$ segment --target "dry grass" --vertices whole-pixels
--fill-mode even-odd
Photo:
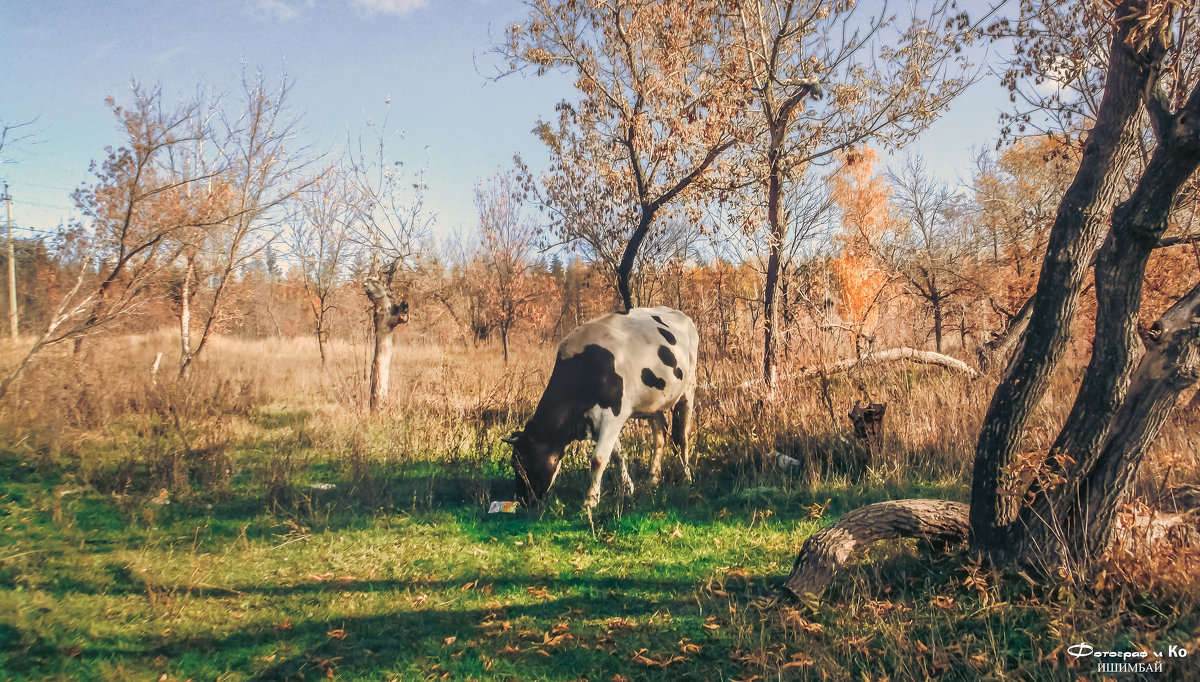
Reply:
[[[496,521],[480,514],[485,501],[512,493],[502,438],[531,414],[553,363],[552,347],[514,343],[508,365],[494,346],[441,345],[400,332],[392,371],[393,400],[382,416],[366,414],[367,339],[333,341],[324,368],[312,339],[216,339],[189,377],[177,379],[174,333],[96,340],[81,355],[51,355],[31,369],[0,413],[11,470],[24,478],[0,492],[16,541],[0,564],[0,596],[10,607],[24,671],[104,677],[213,676],[235,670],[264,677],[377,676],[564,677],[592,665],[612,675],[822,679],[927,678],[1062,679],[1081,672],[1056,646],[1082,640],[1122,647],[1179,640],[1196,621],[1195,553],[1116,556],[1104,584],[1067,589],[1002,580],[960,553],[925,555],[903,543],[881,546],[830,588],[825,603],[780,607],[771,597],[806,532],[857,505],[897,496],[965,496],[977,430],[995,382],[906,364],[865,368],[843,376],[781,381],[773,395],[764,395],[752,366],[710,358],[702,360],[695,433],[698,482],[692,489],[671,485],[631,500],[607,493],[595,533],[576,514],[587,472],[583,445],[576,447],[554,501],[542,513]],[[1197,414],[1186,409],[1168,425],[1143,474],[1142,491],[1199,479]],[[1062,370],[1028,434],[1027,449],[1043,449],[1068,411],[1078,369]],[[846,413],[863,397],[888,404],[885,438],[873,451],[855,439]],[[776,450],[807,463],[799,476],[775,469]],[[648,429],[634,425],[623,439],[628,451],[644,450]],[[78,632],[103,632],[93,653]],[[1145,591],[1169,589],[1171,602],[1154,601]],[[23,552],[53,546],[63,559]],[[161,489],[168,491],[172,506],[154,506]],[[116,554],[90,549],[94,542],[110,543]],[[164,353],[156,378],[149,372],[158,352]],[[196,656],[216,643],[219,657]],[[647,465],[635,457],[635,479]],[[146,603],[122,595],[132,588]],[[0,349],[0,366],[14,354]]]

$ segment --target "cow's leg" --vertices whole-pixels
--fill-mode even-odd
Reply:
[[[691,415],[691,405],[693,397],[690,392],[682,397],[672,409],[673,414],[672,421],[672,440],[679,450],[684,468],[684,475],[687,481],[692,481],[690,467],[689,438]]]
[[[651,484],[657,486],[661,479],[662,455],[665,448],[666,435],[667,427],[664,414],[658,413],[652,416],[649,420],[652,433],[653,447],[653,451],[651,463]]]
[[[622,451],[619,441],[613,448],[613,457],[617,462],[619,466],[622,479],[622,483],[627,494],[631,496],[634,492],[634,486],[633,481],[628,470],[627,460]]]
[[[614,449],[618,443],[619,434],[622,423],[614,419],[605,421],[599,427],[591,464],[592,470],[592,481],[585,504],[589,511],[597,505],[599,500],[603,473],[608,464]]]

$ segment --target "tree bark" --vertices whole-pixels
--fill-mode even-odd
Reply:
[[[810,536],[803,545],[795,561],[793,569],[783,586],[785,593],[798,598],[805,594],[820,595],[855,551],[882,540],[916,538],[932,543],[959,543],[967,540],[969,534],[968,505],[960,502],[926,499],[909,499],[875,503],[849,512],[833,524]]]
[[[393,348],[393,332],[396,326],[408,321],[408,306],[406,301],[402,301],[398,304],[393,304],[390,289],[378,275],[367,279],[364,283],[364,288],[373,306],[373,322],[374,344],[371,366],[369,390],[369,410],[373,413],[380,411],[386,402],[389,390],[391,356]]]
[[[1002,486],[1018,450],[1026,424],[1044,394],[1066,347],[1082,284],[1097,239],[1121,186],[1122,174],[1134,150],[1141,106],[1140,94],[1145,91],[1152,75],[1149,63],[1137,58],[1125,44],[1135,20],[1125,13],[1114,26],[1104,92],[1095,123],[1085,145],[1079,170],[1060,203],[1034,297],[1029,325],[986,414],[976,448],[972,486],[971,523],[975,544],[985,553],[1002,557],[1009,551],[1009,531],[1019,509],[1020,497],[1002,495]]]
[[[1095,556],[1099,556],[1110,542],[1115,528],[1116,514],[1131,497],[1135,476],[1147,452],[1184,390],[1194,385],[1200,377],[1200,285],[1196,285],[1191,292],[1168,310],[1152,328],[1150,345],[1133,378],[1128,397],[1114,420],[1111,433],[1084,485],[1087,503],[1075,513],[1087,515],[1079,528],[1086,529],[1088,544]]]
[[[773,387],[776,373],[778,311],[777,296],[781,266],[781,251],[787,236],[788,224],[782,210],[783,172],[780,166],[780,157],[783,140],[781,130],[773,128],[771,132],[772,144],[768,157],[767,216],[770,233],[769,242],[769,255],[764,285],[764,338],[763,371],[764,383],[769,392]]]
[[[190,305],[191,290],[190,285],[195,270],[194,256],[188,255],[186,259],[186,265],[181,290],[180,319],[180,327],[181,357],[184,361],[191,356],[190,331],[191,310]]]
[[[631,310],[634,306],[630,279],[637,254],[654,220],[654,215],[657,211],[657,205],[644,205],[640,213],[639,222],[626,246],[617,269],[617,279],[618,291],[626,311]]]
[[[1097,318],[1092,354],[1073,407],[1043,465],[1048,472],[1067,481],[1060,490],[1048,491],[1034,487],[1031,509],[1023,512],[1019,541],[1023,558],[1054,553],[1062,562],[1087,565],[1099,557],[1110,540],[1116,509],[1128,500],[1128,486],[1148,444],[1139,439],[1155,436],[1174,404],[1158,403],[1158,390],[1177,396],[1175,389],[1153,384],[1142,369],[1155,362],[1185,363],[1187,359],[1154,357],[1163,351],[1164,338],[1183,332],[1179,326],[1187,326],[1189,294],[1155,323],[1156,343],[1138,363],[1137,353],[1142,344],[1138,332],[1144,276],[1152,253],[1161,244],[1177,194],[1200,165],[1200,88],[1176,115],[1149,98],[1150,116],[1157,120],[1158,143],[1131,196],[1114,210],[1112,226],[1096,259]],[[1153,91],[1160,87],[1153,80],[1148,87]],[[1141,383],[1130,387],[1136,375]]]

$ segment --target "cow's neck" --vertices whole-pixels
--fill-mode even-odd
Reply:
[[[552,447],[553,451],[560,451],[573,441],[586,437],[586,430],[582,420],[582,415],[576,414],[569,405],[556,400],[549,400],[544,396],[533,416],[526,425],[525,432]]]

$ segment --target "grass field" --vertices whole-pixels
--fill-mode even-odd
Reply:
[[[127,363],[113,363],[103,347],[74,368],[33,375],[27,385],[69,387],[55,392],[24,389],[24,411],[7,413],[0,465],[0,679],[225,680],[260,679],[698,679],[1091,679],[1097,675],[1062,651],[1080,640],[1108,649],[1199,647],[1195,588],[1175,585],[1170,592],[1128,584],[1085,590],[994,575],[958,548],[936,551],[900,543],[878,546],[837,580],[819,603],[778,602],[776,594],[804,537],[823,524],[867,502],[914,496],[966,500],[970,437],[988,390],[953,377],[902,369],[865,380],[894,405],[885,451],[870,457],[827,418],[814,388],[765,406],[733,389],[739,377],[713,372],[698,415],[696,484],[668,483],[627,498],[608,485],[593,527],[580,512],[587,474],[582,450],[576,450],[545,509],[488,515],[487,501],[512,497],[507,449],[498,441],[529,412],[544,379],[546,357],[535,348],[508,367],[462,350],[410,347],[397,364],[397,405],[387,418],[361,415],[353,347],[325,373],[309,371],[315,350],[297,342],[223,343],[214,349],[214,366],[184,382],[143,378],[160,338],[126,340]],[[778,448],[808,462],[805,474],[776,472],[765,455]],[[1184,658],[1159,679],[1187,679],[1195,670]],[[859,390],[848,383],[831,388],[840,406]],[[1168,432],[1168,445],[1190,442],[1192,426]],[[632,429],[626,447],[639,450],[645,429]],[[644,482],[645,461],[635,460],[634,481]]]

